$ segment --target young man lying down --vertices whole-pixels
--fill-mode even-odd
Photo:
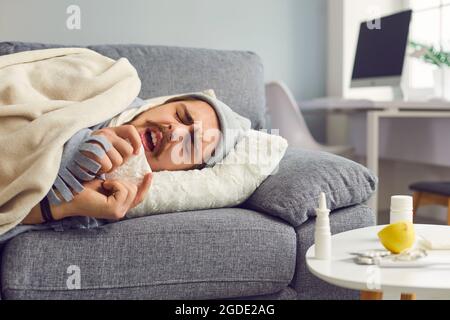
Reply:
[[[143,146],[147,162],[153,171],[172,170],[186,170],[211,166],[220,161],[235,144],[241,131],[250,129],[250,121],[234,112],[224,103],[205,94],[198,93],[179,96],[170,99],[161,105],[148,109],[144,101],[138,98],[124,111],[133,114],[132,119],[122,126],[110,126],[116,118],[78,132],[65,144],[59,173],[52,188],[42,202],[34,207],[29,214],[22,222],[21,229],[27,225],[34,225],[63,219],[70,222],[71,217],[87,217],[85,224],[92,224],[93,218],[116,220],[123,218],[128,210],[138,205],[142,200],[150,187],[152,179],[151,173],[147,174],[139,186],[130,182],[118,180],[104,180],[105,174],[113,171],[139,152]]]

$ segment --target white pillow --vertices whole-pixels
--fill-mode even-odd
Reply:
[[[282,137],[253,130],[251,130],[236,145],[225,158],[222,162],[217,164],[213,167],[186,171],[166,171],[154,172],[152,184],[147,195],[141,204],[128,212],[127,217],[131,218],[155,214],[181,211],[228,207],[235,206],[245,201],[268,176],[275,172],[287,148],[287,141]]]
[[[167,171],[153,172],[153,178],[151,186],[142,203],[127,213],[127,217],[137,217],[155,214],[182,211],[206,209],[235,206],[245,201],[265,179],[269,175],[275,171],[287,148],[287,141],[282,137],[253,130],[250,130],[236,145],[224,159],[213,167],[184,171]],[[117,179],[124,179],[130,181],[141,181],[144,174],[150,170],[143,152],[127,165],[127,163],[107,177]],[[145,105],[137,109],[126,110],[111,120],[108,126],[118,126],[129,121],[142,112],[162,104],[169,99],[179,95],[172,95],[145,100]],[[200,92],[216,99],[214,91],[210,89]]]

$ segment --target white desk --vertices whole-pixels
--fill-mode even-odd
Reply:
[[[329,98],[323,98],[298,103],[302,111],[325,110],[332,112],[367,112],[367,124],[366,129],[367,133],[366,140],[367,147],[366,162],[367,167],[378,177],[379,170],[378,166],[379,160],[379,133],[380,119],[385,118],[450,118],[450,102],[438,101],[384,101],[358,100],[352,100]],[[377,212],[377,203],[378,197],[376,191],[369,202],[369,206]]]
[[[307,101],[299,102],[299,104],[302,110],[328,110],[351,111],[387,110],[418,110],[422,111],[439,110],[450,111],[450,101],[433,100],[427,101],[378,101],[363,99],[347,99],[335,98],[329,97],[331,98],[320,98]]]

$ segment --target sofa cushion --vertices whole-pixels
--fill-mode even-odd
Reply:
[[[289,147],[280,163],[278,171],[267,178],[243,205],[243,207],[249,208],[282,218],[294,226],[298,226],[307,221],[309,216],[314,216],[320,192],[326,192],[328,206],[331,210],[362,203],[370,198],[376,187],[377,179],[368,169],[361,165],[345,158],[328,153]]]
[[[250,119],[252,123],[252,128],[259,129],[265,127],[265,98],[263,68],[261,60],[257,55],[251,52],[204,49],[145,45],[95,45],[87,47],[113,59],[123,57],[127,58],[136,69],[142,81],[142,87],[139,96],[144,99],[184,92],[194,92],[213,88],[218,98],[238,113]],[[9,54],[23,51],[67,46],[50,44],[15,42],[0,42],[0,55]]]
[[[186,212],[152,216],[122,221],[91,230],[74,230],[62,232],[46,231],[34,231],[17,236],[6,245],[3,252],[3,264],[1,269],[2,295],[4,299],[193,299],[227,298],[268,294],[277,292],[287,287],[294,274],[296,259],[296,237],[294,229],[280,220],[247,210],[229,208],[222,209]],[[80,270],[81,290],[69,290],[66,284],[69,278],[70,267]]]

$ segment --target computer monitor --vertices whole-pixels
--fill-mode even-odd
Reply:
[[[351,82],[351,87],[400,86],[406,52],[406,48],[408,43],[409,28],[412,14],[412,10],[408,10],[380,18],[379,24],[375,24],[371,21],[361,23]]]

